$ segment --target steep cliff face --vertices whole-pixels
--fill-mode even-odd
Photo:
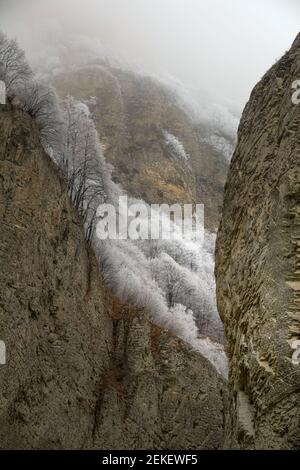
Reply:
[[[177,102],[174,93],[154,79],[105,65],[95,66],[69,71],[56,77],[54,83],[62,97],[70,94],[81,100],[89,100],[89,106],[93,114],[104,150],[105,157],[114,167],[113,176],[131,196],[143,199],[149,203],[204,203],[206,211],[206,227],[214,231],[218,228],[228,161],[221,149],[210,142],[211,133],[205,124],[197,124]],[[213,136],[220,144],[229,147],[235,143],[220,131],[218,136]]]
[[[119,449],[155,448],[212,449],[221,447],[223,436],[223,411],[226,389],[224,382],[210,363],[177,338],[150,323],[147,313],[120,303],[105,287],[98,271],[97,261],[85,242],[81,222],[67,195],[65,182],[59,171],[42,149],[35,124],[27,115],[7,105],[0,108],[0,339],[6,342],[8,364],[0,366],[0,448],[90,448]]]
[[[300,107],[292,104],[292,83],[300,77],[300,35],[290,50],[267,74],[255,88],[243,114],[239,130],[238,143],[231,165],[225,192],[224,210],[217,242],[216,267],[219,312],[225,322],[230,368],[231,406],[227,414],[226,446],[232,447],[264,449],[300,449],[300,366],[293,363],[292,357],[300,337],[300,290],[299,265],[300,231]]]

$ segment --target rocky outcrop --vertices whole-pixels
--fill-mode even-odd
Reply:
[[[0,366],[0,448],[69,448],[136,449],[140,448],[197,449],[213,449],[222,447],[224,417],[223,412],[226,389],[224,381],[210,363],[177,338],[152,324],[146,312],[120,303],[106,288],[98,271],[97,261],[85,241],[81,222],[67,195],[65,181],[57,168],[42,149],[35,124],[27,115],[7,105],[0,107],[0,339],[7,344],[7,364]]]
[[[243,114],[238,135],[238,144],[232,161],[226,186],[223,216],[217,240],[216,269],[219,312],[225,322],[230,370],[231,405],[227,412],[226,447],[249,449],[300,449],[300,364],[293,363],[292,359],[300,337],[300,279],[299,275],[300,223],[300,107],[292,103],[292,83],[300,77],[300,35],[290,50],[267,74],[255,88]]]
[[[216,231],[219,222],[223,197],[223,190],[228,167],[228,161],[220,149],[216,148],[210,143],[211,131],[203,124],[197,124],[178,102],[174,93],[154,79],[112,67],[106,64],[102,64],[62,73],[55,78],[54,85],[62,97],[70,94],[83,101],[89,100],[89,107],[92,112],[103,147],[106,160],[114,166],[113,177],[131,196],[143,199],[150,204],[197,203],[205,204],[205,222],[208,229]],[[166,133],[176,138],[183,146],[187,159],[180,157],[166,138]],[[221,132],[217,138],[229,146],[235,143]]]

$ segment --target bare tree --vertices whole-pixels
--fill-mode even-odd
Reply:
[[[4,34],[0,32],[0,78],[6,85],[8,95],[20,84],[21,84],[33,77],[33,74],[26,60],[24,51],[20,49],[18,45],[16,40],[11,40],[7,38]]]
[[[59,145],[62,141],[62,125],[58,103],[54,90],[48,86],[38,82],[34,79],[34,75],[26,60],[24,52],[18,45],[16,41],[8,39],[4,34],[0,32],[0,79],[5,83],[7,96],[10,101],[31,115],[35,120],[38,126],[42,143],[45,149],[50,153],[57,156],[60,152]]]
[[[55,91],[50,87],[33,80],[25,83],[19,89],[20,99],[22,104],[22,108],[35,119],[39,129],[41,139],[44,146],[47,150],[51,149],[56,154],[61,152],[63,148],[59,148],[63,141],[63,124],[60,110],[58,104],[58,100]]]

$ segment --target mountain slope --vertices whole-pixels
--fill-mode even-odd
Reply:
[[[58,74],[53,81],[61,96],[70,94],[83,101],[87,100],[92,111],[104,150],[105,157],[114,167],[113,176],[131,196],[144,199],[147,203],[205,203],[205,218],[206,228],[216,232],[219,221],[225,181],[228,165],[228,159],[224,154],[234,143],[232,139],[216,128],[216,135],[212,136],[212,130],[205,124],[198,124],[179,103],[178,98],[171,90],[153,78],[146,77],[105,64],[88,66]]]
[[[71,94],[82,103],[87,104],[98,131],[106,162],[113,165],[112,177],[129,196],[139,198],[149,203],[205,203],[205,226],[213,232],[217,229],[228,161],[221,147],[217,150],[209,140],[213,136],[212,131],[208,124],[200,123],[195,117],[183,104],[172,90],[152,78],[147,77],[102,63],[101,65],[79,66],[59,74],[52,80],[62,99]],[[218,343],[224,343],[223,326],[216,309],[213,254],[214,248],[214,236],[208,234],[205,243],[195,248],[194,259],[202,256],[189,281],[189,293],[184,297],[183,293],[177,304],[182,304],[192,312],[200,335],[204,338],[208,337]],[[151,285],[153,276],[154,262],[156,248],[151,252],[148,245],[145,250],[151,273]],[[145,268],[143,273],[139,273],[135,281],[135,290],[143,297],[144,283],[138,291],[137,287],[145,273]],[[132,272],[128,269],[121,291],[128,292],[128,287]],[[123,267],[116,268],[113,259],[114,284],[118,284],[118,273]],[[174,245],[171,253],[165,248],[161,249],[179,263]],[[158,280],[159,287],[166,293],[166,275]],[[224,138],[229,145],[230,139],[225,125]],[[132,266],[129,255],[126,260],[126,266]],[[221,125],[215,125],[215,132],[220,132]],[[161,263],[158,270],[162,274],[164,267]],[[151,297],[153,301],[157,297],[153,291]],[[191,247],[185,246],[186,255]],[[136,277],[136,269],[134,265],[133,274]],[[171,268],[170,264],[167,270],[170,274]],[[176,282],[173,275],[172,286]]]
[[[7,348],[7,364],[0,367],[0,448],[87,448],[120,449],[125,448],[204,449],[221,448],[223,438],[223,412],[226,395],[226,384],[209,362],[176,337],[151,324],[146,312],[121,303],[106,289],[98,269],[98,263],[85,241],[81,222],[67,195],[66,183],[60,172],[42,149],[36,125],[29,116],[9,105],[0,107],[0,335]]]

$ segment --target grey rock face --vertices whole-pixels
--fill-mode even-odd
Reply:
[[[74,448],[131,449],[148,448],[209,449],[220,448],[223,442],[224,406],[226,399],[226,384],[210,363],[177,338],[153,325],[145,312],[121,303],[107,290],[98,271],[97,261],[85,242],[81,223],[67,196],[65,181],[59,171],[42,149],[35,125],[29,117],[9,105],[0,107],[0,339],[7,344],[7,365],[0,365],[0,448]]]
[[[230,370],[231,405],[227,412],[226,446],[247,449],[300,449],[300,365],[293,364],[294,348],[300,338],[300,272],[299,268],[300,238],[300,107],[292,103],[292,83],[300,77],[300,35],[290,50],[267,74],[255,88],[244,111],[239,130],[238,143],[231,165],[226,186],[223,215],[217,242],[216,267],[218,303],[220,314],[224,320],[227,339]]]

